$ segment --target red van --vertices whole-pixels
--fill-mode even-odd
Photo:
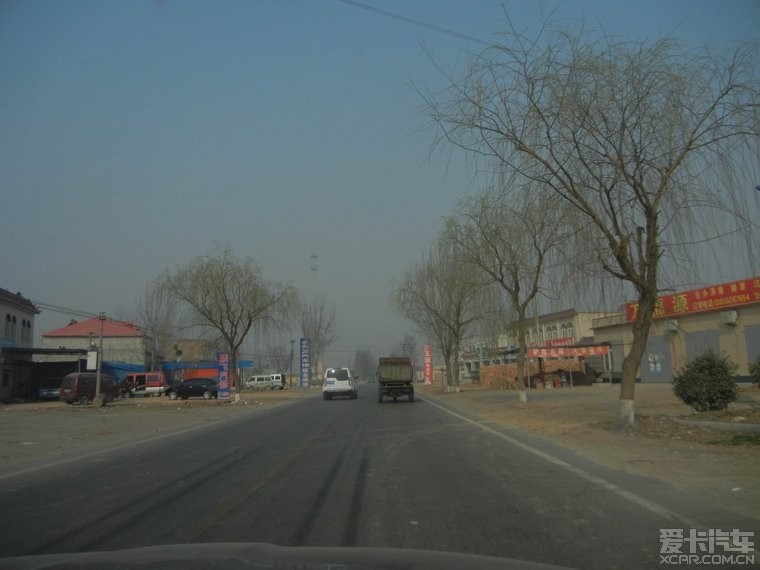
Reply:
[[[141,372],[128,374],[121,382],[121,394],[123,397],[144,396],[160,396],[168,386],[165,376],[163,372]]]
[[[93,372],[89,372],[83,373],[79,372],[69,374],[64,377],[61,383],[59,396],[60,400],[70,404],[76,402],[80,404],[87,404],[95,398],[97,373]],[[117,383],[113,377],[107,374],[100,373],[100,393],[105,396],[107,401],[111,401],[119,396],[119,388]]]

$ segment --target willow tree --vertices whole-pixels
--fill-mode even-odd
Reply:
[[[674,41],[631,42],[591,37],[583,33],[552,33],[547,25],[542,36],[529,40],[511,31],[504,40],[473,57],[465,71],[452,77],[448,89],[428,100],[432,118],[439,128],[438,143],[454,144],[499,169],[510,170],[535,182],[547,208],[572,208],[581,214],[579,254],[593,256],[608,274],[630,285],[638,304],[631,345],[624,359],[620,398],[619,427],[630,427],[634,421],[634,386],[658,298],[660,268],[664,255],[674,255],[673,243],[706,239],[719,218],[735,229],[753,229],[743,216],[755,183],[732,184],[748,160],[756,169],[760,134],[760,103],[756,46],[742,46],[723,56],[706,50],[692,53]],[[747,237],[747,255],[751,255],[755,238]]]
[[[461,202],[457,214],[447,220],[444,237],[459,250],[463,259],[472,267],[476,268],[498,287],[505,296],[515,315],[518,344],[517,373],[521,401],[528,399],[524,389],[527,385],[525,365],[527,353],[526,329],[528,308],[547,290],[543,285],[550,260],[556,264],[561,257],[562,246],[572,237],[565,212],[559,208],[547,208],[538,198],[530,184],[518,190],[517,180],[513,177],[502,182],[502,186]]]
[[[327,348],[338,338],[336,327],[336,309],[334,305],[328,305],[324,299],[318,297],[312,305],[301,305],[298,317],[298,323],[300,327],[302,336],[310,340],[310,352],[313,366],[316,371]]]
[[[250,258],[238,259],[226,248],[211,256],[199,256],[174,273],[165,275],[162,281],[164,289],[188,308],[193,318],[193,325],[210,328],[217,332],[223,340],[230,355],[230,365],[233,384],[239,391],[240,385],[237,376],[237,355],[241,345],[253,328],[263,329],[267,327],[283,325],[298,303],[296,291],[290,286],[264,280],[261,268]]]
[[[431,339],[442,354],[445,362],[447,386],[459,388],[459,370],[458,361],[461,344],[470,329],[489,312],[483,301],[486,297],[483,280],[478,281],[473,275],[472,267],[461,257],[456,245],[440,238],[423,257],[421,261],[408,270],[392,291],[391,298],[396,311],[413,322],[419,331]]]

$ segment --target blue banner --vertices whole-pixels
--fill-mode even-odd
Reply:
[[[311,369],[310,346],[310,338],[300,338],[300,386],[304,388],[311,386]]]
[[[230,399],[230,357],[229,353],[218,353],[217,367],[218,375],[218,392],[217,399]]]

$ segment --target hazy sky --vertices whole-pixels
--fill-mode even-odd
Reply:
[[[430,152],[432,137],[416,85],[434,90],[444,83],[425,52],[426,48],[446,72],[458,67],[483,46],[454,35],[395,19],[338,0],[148,1],[0,0],[0,286],[36,301],[96,313],[133,314],[135,301],[150,280],[222,245],[262,263],[267,279],[293,283],[309,301],[315,293],[310,254],[317,253],[317,292],[337,308],[339,339],[332,348],[329,359],[349,361],[357,348],[368,348],[379,357],[414,327],[389,309],[390,286],[423,252],[458,199],[478,190],[464,158]],[[713,0],[566,1],[556,4],[558,17],[601,24],[608,33],[627,38],[674,36],[698,45],[760,38],[760,0]],[[540,4],[530,0],[363,0],[366,5],[489,42],[504,28],[503,5],[519,29],[534,28],[540,20]],[[67,324],[71,316],[46,310],[36,318],[36,335]]]

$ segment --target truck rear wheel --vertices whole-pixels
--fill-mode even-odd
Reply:
[[[379,389],[378,392],[378,403],[382,404],[383,402],[383,394],[382,389]]]
[[[414,390],[413,389],[409,392],[408,396],[409,400],[410,403],[414,402]]]

